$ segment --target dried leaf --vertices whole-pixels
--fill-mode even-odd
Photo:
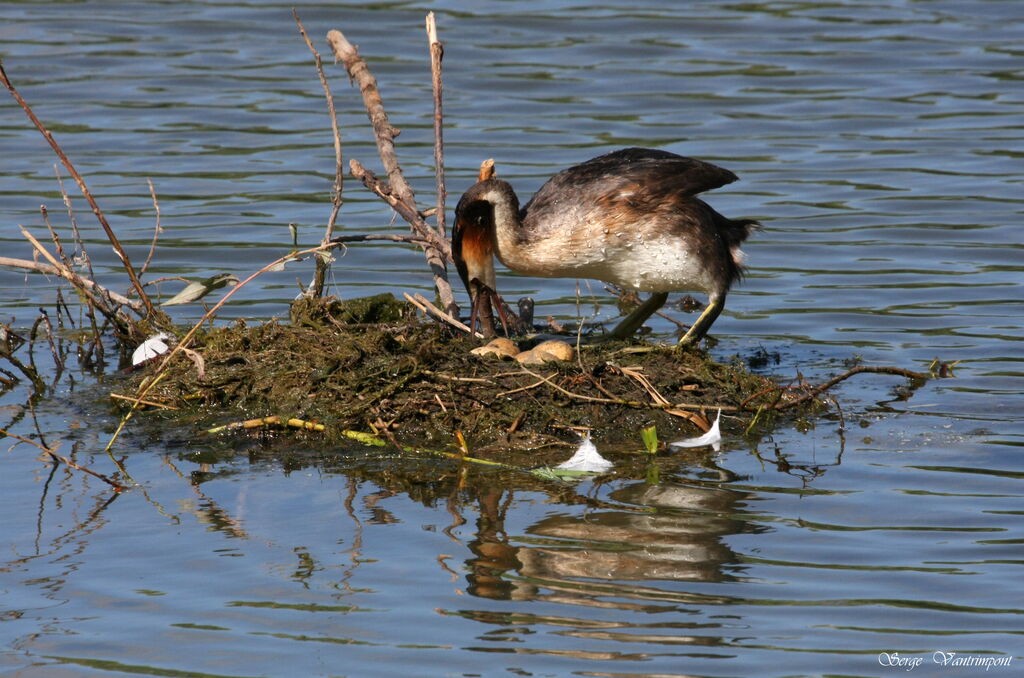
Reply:
[[[205,370],[205,362],[202,356],[196,351],[186,348],[181,349],[193,362],[197,372],[197,377],[199,381],[205,381],[206,377]]]
[[[233,275],[225,273],[221,273],[202,280],[192,282],[188,285],[175,296],[161,304],[162,306],[179,305],[193,302],[198,300],[205,296],[212,291],[219,289],[229,284],[233,286],[239,282],[238,278]]]
[[[293,255],[285,258],[273,265],[267,268],[267,272],[279,272],[284,271],[289,263],[299,261],[303,261],[303,257]]]

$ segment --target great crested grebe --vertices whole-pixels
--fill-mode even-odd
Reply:
[[[759,225],[755,220],[729,220],[697,197],[699,193],[729,184],[738,178],[732,172],[709,163],[660,150],[629,147],[603,155],[556,173],[522,209],[510,183],[493,178],[480,181],[466,191],[457,205],[453,239],[453,259],[476,309],[484,286],[493,292],[497,288],[492,255],[512,270],[529,276],[594,279],[653,294],[611,332],[614,337],[629,337],[664,304],[670,291],[705,291],[710,298],[707,307],[678,343],[682,346],[695,343],[703,337],[722,310],[730,286],[742,276],[744,256],[739,246]]]

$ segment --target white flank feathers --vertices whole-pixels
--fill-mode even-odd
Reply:
[[[557,469],[600,473],[609,470],[613,465],[613,463],[603,458],[598,452],[597,448],[592,442],[588,435],[583,440],[573,456],[570,459],[555,467]]]
[[[698,437],[669,443],[670,446],[682,448],[688,448],[712,445],[714,450],[718,451],[720,448],[721,435],[720,430],[720,422],[721,410],[719,410],[715,420],[712,425],[709,431]]]
[[[169,334],[163,333],[159,333],[149,338],[136,348],[132,356],[132,365],[136,366],[146,361],[154,358],[167,352],[169,348],[166,341],[171,338]]]

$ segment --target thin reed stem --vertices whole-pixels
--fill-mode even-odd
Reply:
[[[426,17],[426,27],[430,53],[433,99],[434,154],[437,194],[436,228],[439,236],[444,238],[446,233],[445,214],[446,193],[443,148],[443,103],[442,70],[441,66],[444,50],[443,45],[438,39],[435,16],[433,12],[429,12]]]
[[[321,242],[322,246],[328,244],[333,236],[338,215],[343,205],[343,188],[344,172],[341,137],[333,96],[323,68],[322,59],[309,37],[295,8],[292,12],[300,33],[313,56],[317,73],[325,95],[331,124],[335,157],[335,178],[332,188],[332,206]],[[327,272],[330,264],[329,257],[316,257],[314,280],[310,290],[310,296],[319,297],[323,295]]]

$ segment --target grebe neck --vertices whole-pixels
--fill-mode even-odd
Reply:
[[[521,246],[521,231],[522,224],[520,216],[519,201],[510,184],[500,180],[489,180],[487,189],[479,195],[479,199],[490,204],[492,209],[493,238],[498,255],[503,260],[510,254],[518,250]]]

